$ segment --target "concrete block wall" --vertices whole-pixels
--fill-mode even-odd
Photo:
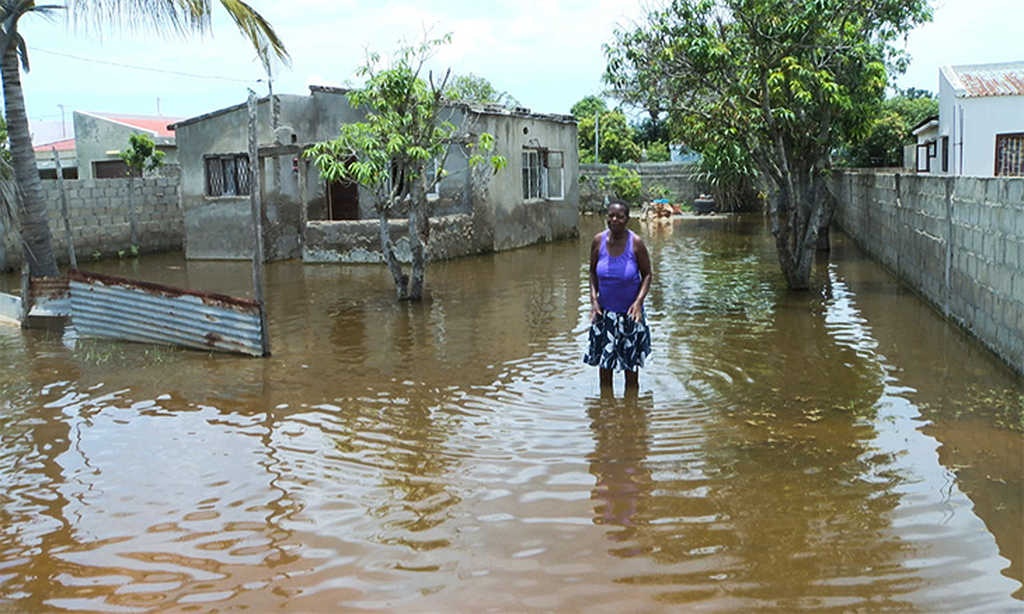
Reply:
[[[644,188],[649,189],[655,186],[663,186],[669,190],[673,201],[690,203],[702,192],[707,191],[706,187],[695,179],[696,169],[694,164],[674,162],[649,162],[645,163],[624,163],[615,165],[624,168],[639,171]],[[604,193],[599,186],[599,179],[608,174],[610,164],[580,164],[580,210],[590,212],[604,212]]]
[[[85,266],[97,252],[109,256],[131,248],[129,207],[134,205],[139,252],[153,252],[182,249],[184,233],[183,217],[178,198],[179,177],[172,175],[132,180],[133,196],[129,199],[129,179],[95,179],[63,180],[76,256],[80,266]],[[43,180],[43,194],[52,235],[55,254],[60,264],[69,262],[67,235],[63,221],[59,188],[57,180]],[[6,257],[0,263],[0,269],[13,269],[21,266],[22,253],[16,229],[7,229],[3,237]]]
[[[843,171],[835,173],[832,188],[838,200],[835,222],[863,248],[933,304],[941,312],[982,341],[1016,371],[1024,375],[1024,178],[943,177],[862,171]]]

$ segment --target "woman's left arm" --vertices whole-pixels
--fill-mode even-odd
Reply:
[[[652,278],[652,269],[649,254],[645,244],[640,237],[635,235],[633,240],[634,252],[638,269],[642,279],[640,287],[637,296],[634,301],[627,310],[627,314],[639,323],[643,315],[643,303],[649,291]]]

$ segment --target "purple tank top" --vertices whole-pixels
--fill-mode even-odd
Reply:
[[[629,230],[626,247],[619,257],[611,257],[607,250],[607,241],[610,231],[605,231],[602,236],[596,270],[598,283],[599,303],[603,310],[625,313],[637,297],[642,282],[633,248],[633,233]]]

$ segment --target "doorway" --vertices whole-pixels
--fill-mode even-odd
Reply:
[[[326,188],[327,200],[327,218],[332,221],[343,220],[359,220],[358,185],[350,181],[327,182]],[[348,160],[347,164],[353,163],[357,160],[353,157]]]

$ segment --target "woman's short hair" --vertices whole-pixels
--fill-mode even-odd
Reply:
[[[613,206],[617,205],[623,207],[628,218],[630,212],[630,208],[628,203],[622,200],[614,199],[609,202],[607,206],[606,210],[608,210]]]

